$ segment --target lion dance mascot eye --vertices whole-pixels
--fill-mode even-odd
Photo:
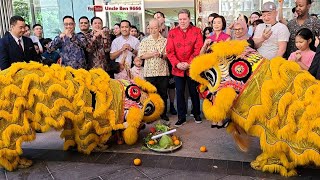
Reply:
[[[88,71],[82,69],[76,70],[69,67],[62,67],[58,65],[53,65],[50,67],[34,62],[29,63],[16,63],[6,70],[0,71],[0,165],[11,172],[18,167],[27,167],[31,165],[32,161],[19,157],[22,153],[21,144],[26,141],[31,141],[35,139],[35,130],[45,132],[52,128],[58,130],[62,130],[61,137],[65,139],[64,146],[65,151],[74,146],[79,152],[90,154],[94,149],[101,150],[110,138],[113,131],[121,131],[125,143],[131,145],[137,141],[138,137],[138,131],[141,124],[151,122],[157,119],[164,109],[164,104],[161,98],[156,92],[156,88],[151,84],[143,80],[137,78],[130,81],[110,79],[107,73],[100,69],[96,69]]]
[[[246,150],[246,144],[243,140],[242,132],[255,136],[260,138],[260,145],[263,152],[250,164],[253,169],[269,172],[279,173],[283,176],[292,176],[296,175],[295,167],[311,164],[320,165],[320,88],[319,81],[314,78],[309,72],[302,70],[298,64],[279,57],[269,60],[265,59],[254,50],[248,47],[247,41],[228,41],[213,45],[212,49],[212,53],[196,57],[191,64],[190,75],[192,78],[200,83],[199,92],[205,99],[203,103],[203,110],[205,117],[213,123],[213,126],[220,127],[227,127],[227,131],[233,135],[240,149]]]

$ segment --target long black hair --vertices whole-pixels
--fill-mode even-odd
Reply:
[[[311,44],[310,42],[309,47],[312,51],[316,51],[315,42],[315,37],[310,29],[306,28],[303,28],[299,30],[296,34],[296,36],[299,36],[306,40],[312,39]]]
[[[213,29],[212,27],[206,27],[205,29],[204,27],[203,34],[203,41],[205,41],[206,37],[206,33],[205,35],[206,31],[209,31],[210,33],[214,30]]]

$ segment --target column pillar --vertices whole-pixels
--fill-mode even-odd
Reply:
[[[12,1],[13,0],[0,0],[0,37],[4,37],[3,36],[6,31],[9,31],[10,25],[10,19],[13,14]]]

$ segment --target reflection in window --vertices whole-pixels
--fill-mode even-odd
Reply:
[[[112,26],[116,23],[120,23],[121,21],[122,20],[126,20],[130,21],[131,25],[133,25],[140,29],[142,28],[142,18],[141,13],[133,12],[112,12],[111,14],[110,12],[111,18],[111,26]]]
[[[26,21],[26,23],[32,25],[37,23],[43,25],[43,33],[45,38],[53,38],[59,34],[63,29],[62,18],[67,15],[74,16],[76,23],[78,23],[78,19],[82,16],[87,16],[90,20],[95,14],[86,10],[89,5],[93,5],[93,1],[83,0],[23,0],[13,0],[13,6],[14,14],[22,16]],[[78,25],[76,28],[76,32],[80,31],[79,30]]]
[[[13,0],[12,4],[13,6],[13,14],[16,15],[23,17],[25,20],[26,24],[32,24],[32,20],[30,11],[30,7],[29,0]]]

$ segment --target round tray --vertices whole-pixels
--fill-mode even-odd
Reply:
[[[178,149],[182,146],[182,142],[180,140],[180,144],[177,146],[172,146],[168,148],[164,149],[160,149],[152,148],[148,143],[147,146],[148,148],[156,152],[170,152],[174,151]]]

